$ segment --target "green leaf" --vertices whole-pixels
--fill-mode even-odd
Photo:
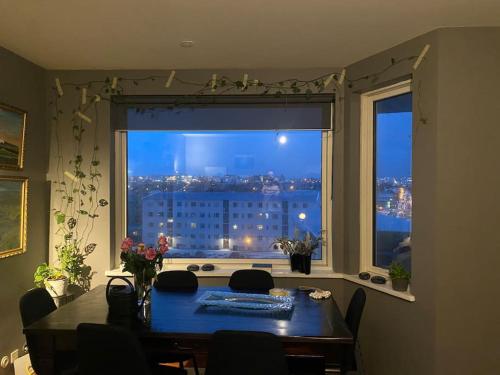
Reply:
[[[59,224],[63,224],[65,221],[66,216],[63,212],[57,211],[56,211],[54,215],[55,215],[56,223]]]

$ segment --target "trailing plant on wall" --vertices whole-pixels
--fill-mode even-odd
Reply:
[[[100,210],[107,206],[108,202],[100,196],[100,190],[102,174],[100,170],[99,149],[97,130],[99,126],[99,106],[104,102],[109,102],[112,96],[126,95],[127,89],[135,87],[145,82],[159,82],[167,91],[173,84],[194,87],[192,95],[218,95],[247,92],[251,90],[257,94],[279,97],[298,94],[308,96],[325,91],[332,84],[336,90],[345,83],[350,89],[359,81],[370,80],[374,82],[389,69],[404,62],[413,62],[413,69],[417,69],[424,58],[430,46],[426,45],[419,55],[411,56],[391,61],[383,70],[358,78],[347,77],[345,69],[308,80],[302,80],[295,78],[286,79],[276,82],[267,82],[245,74],[239,80],[213,73],[206,81],[196,82],[185,80],[173,70],[166,76],[159,75],[142,77],[108,77],[104,79],[78,83],[63,82],[57,77],[52,88],[53,98],[49,103],[52,115],[57,163],[55,176],[52,182],[55,186],[52,202],[57,235],[56,247],[58,267],[66,273],[71,284],[78,286],[84,291],[89,291],[93,274],[91,267],[86,264],[86,259],[98,248],[98,244],[91,242],[91,235],[100,217]],[[74,103],[73,108],[68,114],[61,110],[63,100]],[[71,136],[69,144],[63,136],[69,132]],[[68,148],[72,150],[68,157]]]
[[[97,244],[90,241],[90,237],[95,225],[95,221],[99,218],[99,210],[109,203],[99,195],[100,185],[102,174],[99,169],[100,163],[98,156],[99,150],[97,132],[98,123],[97,108],[93,121],[82,113],[96,105],[95,101],[89,105],[81,104],[73,112],[70,120],[66,119],[64,112],[59,109],[63,93],[59,81],[56,88],[56,94],[52,102],[54,109],[53,117],[57,159],[56,178],[53,182],[55,195],[52,200],[57,240],[55,245],[59,267],[67,274],[70,284],[75,285],[85,291],[89,291],[93,273],[90,266],[85,263],[86,258],[96,249]],[[71,139],[69,143],[62,144],[62,133],[71,130]],[[65,158],[63,147],[72,149],[69,159]],[[86,153],[84,147],[84,140],[92,150],[90,154]],[[80,116],[74,114],[78,112]]]

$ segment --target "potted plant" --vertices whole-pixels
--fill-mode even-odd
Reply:
[[[273,248],[282,250],[285,255],[289,255],[290,259],[291,270],[307,274],[310,274],[311,264],[311,256],[315,250],[320,246],[323,237],[316,237],[309,232],[306,233],[303,239],[298,239],[298,230],[295,230],[295,239],[290,239],[286,237],[277,238],[272,244]]]
[[[54,266],[48,265],[44,263],[38,266],[34,274],[34,281],[37,286],[41,287],[45,287],[49,293],[53,297],[57,297],[64,296],[66,293],[68,283],[68,279],[61,269]]]
[[[389,267],[389,276],[391,280],[393,290],[400,291],[404,292],[407,291],[411,276],[410,272],[407,271],[401,263],[396,262],[392,262]]]

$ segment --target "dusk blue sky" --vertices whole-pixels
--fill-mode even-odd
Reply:
[[[377,154],[377,158],[376,171],[377,177],[407,177],[411,176],[412,134],[412,112],[403,112],[401,113],[388,113],[378,114],[376,118],[376,132],[377,140],[376,144]]]
[[[271,171],[275,176],[282,175],[289,177],[321,177],[321,131],[311,131],[288,131],[284,132],[268,131],[221,131],[201,132],[167,131],[160,132],[154,131],[129,131],[128,136],[128,170],[130,176],[159,175],[171,175],[175,174],[204,176],[229,174],[246,176],[267,174]],[[286,143],[282,144],[278,141],[282,136],[286,137]]]
[[[246,176],[272,173],[290,178],[295,177],[321,177],[321,131],[310,130],[308,131],[209,131],[205,132],[199,131],[190,132],[182,131],[128,131],[128,170],[130,176],[175,175],[173,174],[205,176],[230,174]],[[377,115],[377,177],[404,177],[411,176],[412,116],[411,111],[401,113],[383,113]],[[285,136],[287,140],[283,145],[279,141],[280,136]]]

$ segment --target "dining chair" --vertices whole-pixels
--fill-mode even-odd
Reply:
[[[172,271],[168,271],[160,272],[157,276],[154,286],[157,290],[162,291],[185,292],[195,292],[198,288],[198,282],[197,277],[192,271],[176,270]]]
[[[274,287],[274,282],[272,277],[270,273],[266,271],[262,270],[250,269],[245,269],[243,270],[238,270],[232,273],[229,282],[229,287],[234,290],[262,291],[268,291]]]
[[[345,321],[353,337],[353,344],[345,349],[342,357],[340,369],[341,373],[345,373],[348,371],[357,371],[357,363],[355,353],[355,349],[358,343],[358,333],[360,324],[366,301],[366,294],[363,288],[357,288],[352,297],[351,298],[345,317]]]
[[[245,331],[231,331],[221,330],[214,333],[212,338],[208,356],[207,365],[205,375],[232,375],[236,374],[241,375],[288,375],[289,373],[284,351],[281,342],[278,337],[270,333]]]
[[[24,328],[25,328],[46,316],[57,309],[53,299],[45,288],[34,288],[25,293],[20,299],[19,304],[21,319]],[[56,353],[56,373],[71,373],[76,367],[76,357],[74,352],[60,351]],[[26,341],[30,357],[31,365],[36,372],[40,372],[40,366],[36,359],[40,357],[37,353],[39,348],[31,335],[26,334]]]
[[[195,292],[198,288],[198,282],[197,277],[192,271],[176,270],[171,271],[165,271],[158,274],[154,286],[158,291],[173,292]],[[151,352],[150,359],[155,362],[162,363],[169,363],[178,362],[181,368],[184,368],[184,362],[190,360],[192,363],[196,375],[199,375],[199,371],[194,353],[188,349],[178,348],[164,348],[164,343],[153,339],[149,339],[146,344]]]
[[[158,374],[173,375],[186,375],[186,370],[165,366],[150,366],[138,339],[131,331],[121,327],[101,324],[81,323],[77,328],[78,370],[78,375],[154,375]]]
[[[353,337],[353,345],[345,345],[341,347],[339,366],[336,368],[327,368],[331,371],[342,374],[345,374],[350,371],[357,371],[357,365],[355,351],[358,341],[357,342],[359,328],[366,300],[366,292],[361,288],[357,288],[352,297],[346,312],[345,321]],[[308,356],[289,356],[288,359],[289,368],[292,375],[324,375],[326,370],[324,357]]]

